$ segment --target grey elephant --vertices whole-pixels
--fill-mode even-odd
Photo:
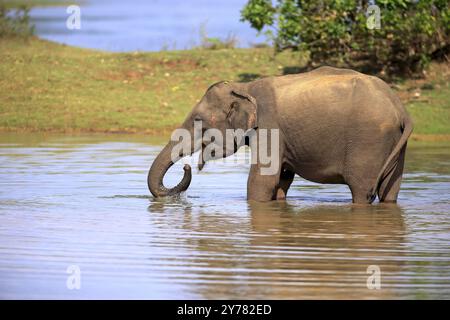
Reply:
[[[196,121],[202,121],[204,128],[215,128],[225,133],[227,129],[257,130],[266,129],[279,129],[279,165],[274,175],[262,175],[260,171],[262,164],[256,161],[251,165],[247,187],[248,200],[265,201],[285,199],[289,188],[296,174],[308,180],[319,183],[345,184],[350,187],[353,203],[372,203],[378,194],[379,202],[396,202],[401,184],[407,141],[413,129],[411,119],[399,99],[385,82],[376,77],[345,69],[322,67],[315,70],[300,74],[262,78],[248,83],[220,82],[212,85],[187,117],[181,127],[192,132]],[[192,140],[192,148],[175,159],[171,156],[175,143],[171,140],[154,160],[148,175],[148,188],[156,198],[177,194],[187,189],[191,181],[191,167],[185,164],[183,178],[179,184],[170,189],[163,186],[163,178],[168,169],[178,160],[199,150],[201,145]],[[223,157],[229,156],[241,146],[248,143],[248,139],[242,139],[246,141],[235,142],[232,152],[224,152]]]

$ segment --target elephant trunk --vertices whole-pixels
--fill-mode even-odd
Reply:
[[[154,161],[149,171],[147,181],[150,192],[156,197],[162,197],[174,195],[178,194],[186,190],[189,186],[192,178],[191,168],[187,163],[184,167],[184,176],[179,184],[172,188],[166,188],[163,183],[163,179],[166,173],[169,169],[174,163],[172,160],[171,155],[174,144],[173,142],[169,142],[159,154]],[[179,160],[181,156],[175,160],[175,162]]]

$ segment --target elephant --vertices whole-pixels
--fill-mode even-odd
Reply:
[[[335,68],[326,66],[304,73],[260,78],[250,82],[235,82],[221,81],[210,86],[180,127],[193,132],[196,121],[202,121],[204,129],[213,128],[225,133],[226,129],[241,129],[245,132],[278,129],[279,134],[278,155],[279,159],[276,173],[269,175],[261,174],[262,164],[257,160],[251,163],[247,185],[247,199],[257,201],[284,200],[296,174],[305,179],[318,183],[345,184],[349,186],[353,203],[370,204],[378,197],[380,202],[397,202],[403,171],[407,141],[413,129],[412,121],[400,100],[387,84],[379,78],[348,69]],[[175,195],[188,189],[192,176],[190,165],[184,165],[184,175],[180,183],[171,189],[163,186],[163,178],[167,171],[176,161],[205,147],[204,143],[192,141],[191,148],[174,159],[171,155],[176,142],[170,141],[152,162],[147,181],[150,192],[156,197]],[[234,141],[234,148],[224,151],[223,158],[231,155],[244,145],[250,145],[246,135],[241,141]],[[198,169],[204,166],[201,162]]]

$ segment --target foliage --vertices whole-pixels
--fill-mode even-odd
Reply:
[[[71,4],[75,4],[79,3],[79,1],[71,0],[0,0],[1,3],[0,6],[3,6],[9,9],[14,8],[20,8],[25,7],[30,8],[38,6],[40,7],[51,6],[66,6]]]
[[[392,74],[409,74],[421,71],[437,53],[448,55],[450,49],[449,45],[450,11],[447,0],[382,0],[374,1],[380,9],[380,29],[367,27],[376,17],[367,10],[373,1],[361,0],[328,0],[314,1],[300,0],[279,0],[274,4],[269,0],[249,0],[241,12],[242,20],[250,22],[251,26],[259,31],[265,31],[273,40],[277,50],[292,48],[309,52],[312,65],[319,64],[345,65],[364,68],[370,67],[373,72],[385,71]]]
[[[215,37],[206,37],[202,39],[201,47],[205,49],[215,50],[222,49],[231,49],[236,47],[237,41],[236,37],[232,35],[230,35],[226,37],[228,38],[223,39]]]
[[[201,43],[200,47],[204,49],[214,50],[223,49],[231,49],[236,47],[238,41],[235,35],[230,33],[225,39],[223,39],[216,37],[212,37],[208,36],[206,28],[206,23],[205,23],[200,26],[200,33]]]
[[[21,37],[26,38],[32,35],[34,31],[34,27],[30,25],[29,16],[29,8],[25,6],[20,7],[16,9],[8,9],[4,4],[0,4],[0,38],[9,37]]]

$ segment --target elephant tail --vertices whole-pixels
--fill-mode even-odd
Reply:
[[[402,127],[402,135],[394,148],[381,169],[378,175],[374,185],[370,190],[367,195],[367,199],[371,204],[375,199],[377,194],[381,183],[383,180],[396,166],[399,154],[402,149],[406,144],[409,137],[413,130],[413,125],[410,117],[406,114],[403,120]]]

